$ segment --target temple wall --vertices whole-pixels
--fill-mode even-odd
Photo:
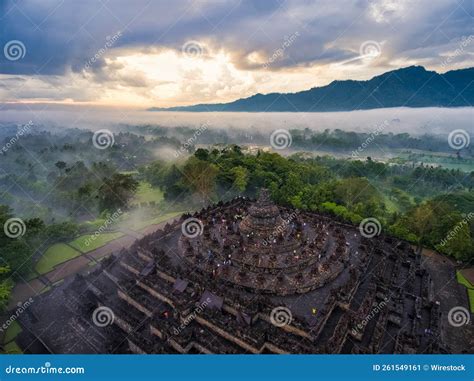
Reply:
[[[143,313],[147,316],[150,317],[152,316],[152,312],[146,308],[138,302],[120,290],[116,290],[119,297],[120,298]]]

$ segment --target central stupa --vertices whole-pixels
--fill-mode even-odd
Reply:
[[[306,219],[297,211],[275,205],[272,201],[268,189],[262,189],[257,200],[253,202],[247,199],[242,198],[238,205],[232,205],[226,208],[207,210],[195,215],[191,220],[198,219],[202,227],[201,234],[192,236],[183,234],[179,241],[180,254],[192,268],[208,273],[229,285],[259,292],[283,295],[307,292],[320,287],[335,279],[342,271],[348,258],[348,251],[344,237],[337,233],[333,236],[328,233],[326,222],[318,218]]]
[[[283,219],[280,214],[279,208],[271,201],[268,189],[263,188],[260,192],[258,200],[249,207],[247,216],[240,222],[240,232],[260,239],[268,239],[268,237],[273,236],[276,232],[283,234],[288,230],[288,222]]]

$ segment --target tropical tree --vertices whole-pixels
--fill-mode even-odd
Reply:
[[[130,175],[116,173],[112,177],[104,179],[103,184],[99,187],[98,192],[99,205],[100,211],[108,210],[113,211],[127,206],[128,202],[138,188],[138,182]]]

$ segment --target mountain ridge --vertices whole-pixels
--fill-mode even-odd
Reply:
[[[449,71],[443,74],[427,70],[421,66],[411,66],[383,73],[366,80],[335,80],[327,85],[291,93],[271,93],[265,94],[257,93],[246,98],[241,98],[231,102],[203,104],[165,108],[151,107],[148,111],[220,112],[317,112],[362,110],[395,107],[472,107],[474,103],[474,67]]]

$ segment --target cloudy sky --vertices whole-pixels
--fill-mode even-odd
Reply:
[[[225,102],[257,93],[293,92],[327,84],[336,79],[368,79],[389,70],[418,64],[439,72],[474,66],[473,1],[445,0],[361,0],[275,1],[203,0],[187,1],[133,0],[0,0],[0,103],[54,103],[121,106],[140,108],[151,106],[172,106],[199,103]]]

